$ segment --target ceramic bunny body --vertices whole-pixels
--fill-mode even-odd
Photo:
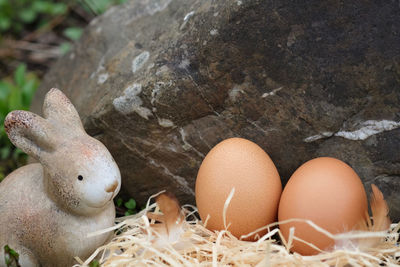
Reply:
[[[58,89],[52,89],[46,96],[43,109],[44,113],[44,119],[27,111],[15,111],[9,114],[5,121],[6,130],[12,142],[26,152],[41,162],[19,168],[4,179],[0,184],[0,266],[4,266],[4,255],[3,246],[8,245],[19,253],[21,266],[73,266],[75,256],[85,258],[108,239],[109,233],[87,238],[87,234],[114,225],[115,213],[114,205],[112,200],[118,192],[120,187],[120,175],[118,167],[110,154],[103,144],[86,134],[76,111],[67,98]]]

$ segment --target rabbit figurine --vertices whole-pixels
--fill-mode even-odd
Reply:
[[[28,111],[14,111],[8,114],[5,120],[5,128],[12,143],[40,162],[24,166],[9,174],[0,184],[0,267],[5,266],[4,257],[4,246],[7,245],[20,254],[19,261],[21,266],[73,266],[75,256],[85,259],[98,247],[104,244],[110,236],[109,233],[88,237],[88,233],[114,226],[115,210],[113,199],[119,191],[121,182],[120,172],[116,163],[105,146],[97,140],[87,135],[76,110],[67,97],[59,90],[53,88],[46,95],[43,107],[43,118]]]

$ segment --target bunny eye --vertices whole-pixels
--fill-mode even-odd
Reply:
[[[83,176],[81,175],[79,175],[78,178],[78,180],[82,181],[83,180]]]

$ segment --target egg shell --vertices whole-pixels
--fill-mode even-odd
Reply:
[[[352,230],[361,220],[365,219],[368,206],[366,193],[362,183],[359,177],[351,167],[338,159],[326,157],[321,157],[306,162],[295,171],[289,180],[282,193],[279,207],[278,218],[280,222],[293,218],[298,218],[311,220],[319,226],[333,234],[341,233]],[[330,249],[334,244],[334,240],[319,232],[304,222],[292,222],[280,225],[280,230],[287,241],[289,234],[289,228],[295,227],[294,235],[299,238],[315,245],[322,250]],[[304,243],[294,240],[292,251],[297,252],[303,255],[313,255],[319,252]]]
[[[273,162],[264,150],[256,144],[248,140],[241,138],[231,138],[223,141],[215,146],[206,156],[201,165],[197,176],[195,189],[196,199],[196,204],[203,223],[209,215],[206,227],[211,230],[224,230],[223,214],[224,204],[233,188],[235,188],[235,192],[227,210],[227,224],[231,224],[228,229],[236,238],[247,234],[271,223],[277,220],[277,213],[282,187],[281,181],[277,170]],[[257,233],[261,236],[265,234],[267,230]],[[254,240],[254,235],[246,240]]]

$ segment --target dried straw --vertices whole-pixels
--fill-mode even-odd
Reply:
[[[152,196],[148,201],[146,209],[135,215],[120,218],[115,226],[100,232],[91,233],[90,237],[108,231],[114,231],[114,236],[110,243],[98,248],[86,261],[76,258],[79,263],[75,266],[88,266],[91,261],[96,258],[102,266],[226,266],[358,266],[400,266],[400,254],[399,237],[400,223],[391,225],[390,232],[353,232],[336,235],[331,234],[310,221],[294,219],[266,226],[270,231],[255,242],[242,241],[233,236],[228,230],[213,232],[204,227],[203,223],[195,216],[197,209],[190,205],[184,205],[182,208],[186,215],[186,220],[183,224],[183,233],[179,240],[162,242],[163,246],[156,245],[155,240],[166,237],[162,237],[150,227],[155,221],[149,221],[146,215],[148,211],[157,212],[156,203],[150,204],[151,200],[156,196]],[[328,252],[323,251],[319,254],[314,256],[302,256],[296,253],[292,253],[288,250],[294,240],[300,240],[294,235],[295,231],[291,229],[289,237],[285,240],[276,226],[283,223],[287,223],[293,221],[304,221],[318,231],[336,240],[347,241],[347,246]],[[352,246],[351,240],[357,240],[363,238],[375,238],[382,237],[382,241],[378,246],[361,251],[356,245]],[[229,201],[225,208],[225,215]]]

